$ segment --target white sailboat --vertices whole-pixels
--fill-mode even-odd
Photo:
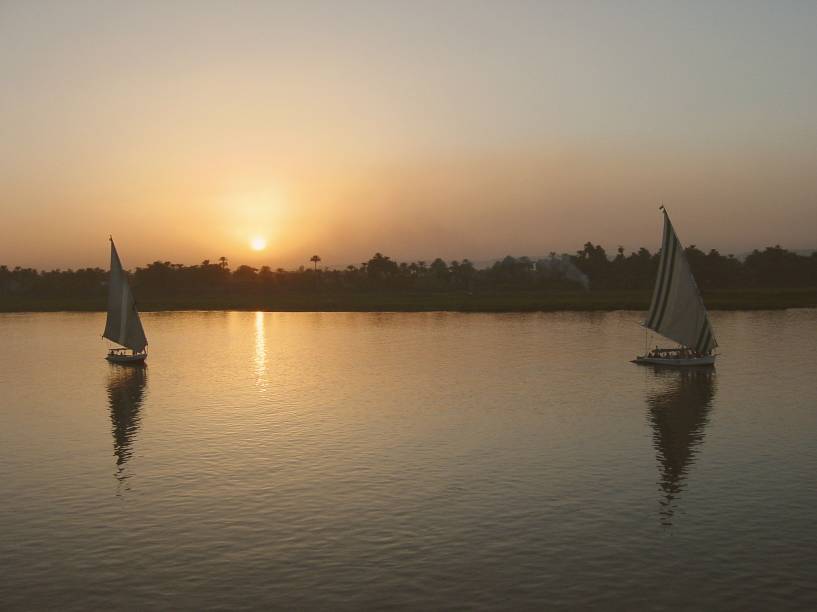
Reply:
[[[109,349],[106,359],[111,362],[122,364],[139,364],[144,362],[147,356],[146,348],[147,341],[126,276],[114,244],[111,237],[111,257],[106,326],[102,336],[118,344],[122,347]]]
[[[664,217],[664,231],[657,279],[650,308],[642,326],[676,342],[679,346],[672,348],[657,348],[635,358],[632,363],[677,366],[714,366],[716,356],[713,352],[717,344],[706,309],[686,258],[683,247],[675,232],[665,208],[661,206]]]

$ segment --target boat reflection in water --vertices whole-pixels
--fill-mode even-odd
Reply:
[[[707,425],[715,393],[715,371],[709,368],[691,369],[671,369],[658,367],[653,371],[660,389],[647,397],[648,419],[653,429],[653,444],[655,448],[660,472],[659,486],[662,492],[660,515],[662,524],[671,526],[677,498],[684,488],[688,471],[694,462]]]
[[[141,421],[140,413],[147,381],[147,368],[142,365],[123,366],[111,365],[110,369],[107,386],[117,471],[116,476],[120,483],[126,479],[125,465],[131,456],[133,443]]]

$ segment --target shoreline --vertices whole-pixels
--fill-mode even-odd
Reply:
[[[652,292],[636,291],[591,291],[582,293],[557,292],[549,293],[530,292],[469,294],[463,292],[414,294],[396,292],[255,294],[221,294],[205,296],[176,296],[160,300],[145,299],[137,302],[139,312],[174,311],[224,311],[229,310],[287,312],[479,312],[489,313],[581,311],[591,312],[623,310],[646,311],[649,305]],[[704,301],[708,310],[782,310],[790,308],[817,308],[817,288],[802,289],[764,289],[717,291],[704,294]],[[0,312],[106,312],[106,301],[99,298],[37,298],[17,296],[0,298]]]

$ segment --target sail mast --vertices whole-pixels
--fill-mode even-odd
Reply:
[[[651,303],[644,326],[663,336],[704,354],[709,353],[718,345],[699,290],[693,276],[682,245],[676,234],[665,208],[661,206],[664,217],[663,238],[656,282]]]

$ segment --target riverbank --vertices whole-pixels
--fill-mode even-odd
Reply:
[[[140,300],[138,304],[139,311],[206,310],[321,311],[405,312],[440,311],[481,312],[594,311],[630,310],[647,310],[652,293],[641,291],[589,291],[585,292],[527,292],[470,294],[463,292],[417,293],[389,292],[228,294],[174,296],[160,300],[148,299]],[[704,294],[704,300],[709,310],[776,310],[790,308],[817,307],[817,288],[804,289],[768,289],[715,291]],[[105,300],[98,298],[39,298],[19,296],[0,297],[0,312],[85,311],[105,311]]]

